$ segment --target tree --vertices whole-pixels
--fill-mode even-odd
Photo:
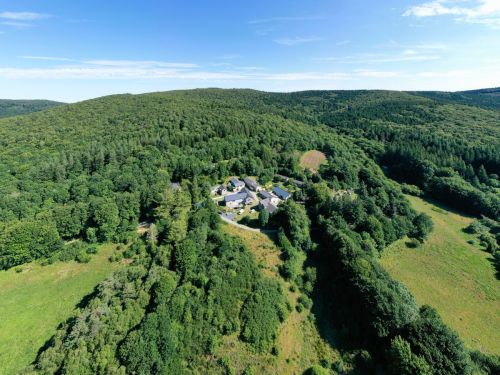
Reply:
[[[259,213],[259,222],[261,227],[264,228],[266,227],[269,221],[270,216],[269,215],[269,211],[265,210],[267,209],[262,209]]]
[[[62,242],[54,222],[50,221],[45,221],[23,220],[12,224],[6,227],[0,237],[0,269],[4,269],[40,258],[49,256],[49,255],[58,251],[62,248]]]
[[[282,227],[286,235],[289,239],[294,247],[300,248],[304,250],[309,250],[311,246],[311,242],[309,233],[310,221],[305,209],[303,206],[297,203],[292,200],[288,200],[280,205],[278,212],[273,216],[273,220],[278,226]]]
[[[481,165],[478,170],[477,177],[478,177],[480,182],[483,183],[488,183],[489,181],[489,177],[484,166],[485,165]]]
[[[398,375],[431,375],[432,373],[430,366],[423,358],[414,354],[411,350],[410,344],[399,336],[396,336],[391,342],[389,353],[389,369],[391,374]]]
[[[410,237],[418,239],[420,242],[424,242],[433,229],[433,224],[432,219],[428,215],[424,213],[420,213],[420,214],[416,216],[413,222],[414,227],[409,234]]]
[[[109,241],[116,234],[116,230],[120,222],[119,211],[115,201],[110,198],[96,198],[98,197],[92,199],[90,204],[92,215],[92,219],[96,225],[98,238],[102,241]]]
[[[432,368],[433,374],[440,375],[466,375],[471,373],[470,359],[468,353],[459,337],[444,324],[436,311],[429,306],[425,305],[420,308],[418,318],[403,329],[402,336],[410,345],[415,354],[422,357]]]

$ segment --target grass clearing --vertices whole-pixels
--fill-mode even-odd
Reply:
[[[43,266],[36,263],[26,264],[22,266],[23,271],[18,273],[14,268],[0,272],[0,366],[1,374],[14,374],[34,360],[40,347],[55,333],[57,326],[71,316],[77,304],[87,295],[93,291],[94,287],[120,265],[109,262],[108,258],[116,249],[115,245],[108,244],[100,247],[98,254],[92,256],[90,263],[64,262],[58,262],[51,265]]]
[[[307,168],[311,170],[312,171],[316,171],[319,169],[320,165],[324,163],[326,161],[326,157],[325,154],[319,151],[315,150],[311,150],[302,154],[300,158],[300,166],[303,168]]]
[[[381,263],[394,278],[403,282],[415,296],[419,304],[428,304],[436,308],[446,323],[459,333],[468,348],[480,350],[487,353],[500,355],[500,341],[498,335],[500,331],[500,282],[496,279],[494,267],[490,262],[491,255],[468,243],[474,236],[461,231],[474,219],[459,214],[422,199],[414,197],[408,197],[415,209],[430,215],[434,223],[434,230],[424,244],[415,249],[408,249],[403,239],[388,247],[382,256]]]
[[[306,310],[300,313],[294,308],[282,325],[278,334],[277,342],[279,349],[279,353],[276,357],[269,353],[255,353],[250,346],[238,340],[238,335],[226,336],[217,353],[218,358],[227,358],[237,373],[241,373],[250,366],[256,374],[264,373],[277,374],[303,374],[305,370],[323,360],[334,362],[340,358],[340,354],[335,350],[322,338],[314,321],[309,320],[310,311]],[[228,224],[223,224],[224,231],[230,235],[239,237],[246,246],[254,255],[264,275],[275,278],[281,282],[289,300],[295,308],[300,292],[290,292],[290,284],[282,279],[278,269],[282,261],[280,257],[281,252],[270,237],[262,233],[248,231]]]

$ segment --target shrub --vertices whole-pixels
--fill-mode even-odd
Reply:
[[[86,263],[90,262],[91,258],[90,255],[84,252],[82,252],[78,254],[77,255],[75,258],[76,261],[80,263]]]

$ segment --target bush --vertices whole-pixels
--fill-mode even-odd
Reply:
[[[98,252],[98,247],[94,244],[87,246],[86,253],[89,254],[97,254]]]
[[[413,221],[414,228],[409,232],[409,237],[415,238],[421,242],[424,242],[433,229],[433,223],[430,217],[426,213],[422,213],[417,215]]]
[[[91,258],[90,255],[84,252],[82,252],[78,254],[77,255],[75,258],[76,261],[80,263],[86,263],[90,262]]]
[[[318,365],[315,365],[313,366],[304,372],[304,375],[329,375],[329,371],[326,369]]]
[[[420,241],[414,238],[411,239],[405,243],[408,248],[417,248],[421,245]]]
[[[401,186],[403,193],[419,197],[423,195],[423,193],[421,189],[418,186],[404,183],[402,183]]]
[[[304,295],[298,296],[297,303],[302,305],[304,308],[305,309],[310,309],[312,306],[312,299]]]

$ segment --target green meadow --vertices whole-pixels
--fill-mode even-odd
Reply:
[[[0,367],[2,374],[14,374],[34,360],[40,347],[54,334],[58,325],[70,317],[83,297],[92,292],[95,286],[120,265],[109,262],[108,258],[115,250],[115,245],[104,245],[99,248],[98,254],[94,255],[89,263],[65,262],[59,262],[45,266],[35,263],[26,264],[20,267],[22,271],[17,273],[15,268],[0,272]]]
[[[491,255],[481,250],[478,245],[469,244],[467,241],[475,237],[462,231],[473,219],[416,197],[407,197],[418,212],[424,212],[431,216],[434,223],[434,231],[423,245],[414,249],[407,247],[404,239],[393,244],[383,254],[381,262],[392,276],[406,285],[415,296],[419,304],[427,304],[436,308],[445,322],[459,334],[468,348],[475,349],[494,354],[500,354],[500,341],[498,335],[500,331],[500,281],[496,279],[494,267],[490,262]]]

